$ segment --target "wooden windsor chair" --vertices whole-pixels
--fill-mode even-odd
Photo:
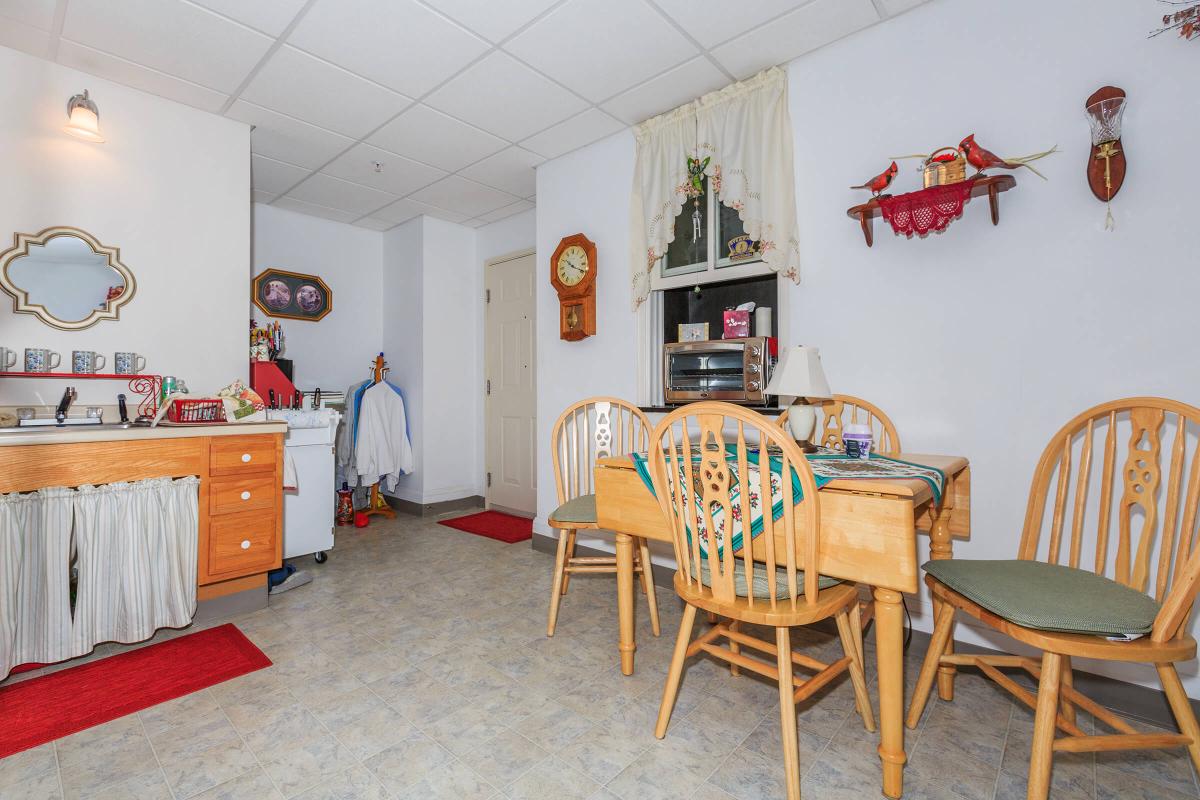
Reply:
[[[867,424],[871,426],[875,444],[872,451],[884,454],[895,454],[901,452],[900,438],[892,421],[882,410],[868,401],[849,395],[835,394],[832,399],[819,405],[819,420],[814,431],[815,444],[838,450],[844,450],[842,435],[846,424]],[[776,419],[777,424],[786,429],[790,409],[786,409]]]
[[[664,738],[688,657],[704,652],[778,682],[787,797],[792,800],[801,796],[796,705],[849,670],[858,706],[868,731],[876,729],[864,674],[857,585],[817,574],[822,550],[819,503],[814,475],[795,441],[768,418],[732,404],[699,401],[667,414],[651,435],[649,455],[654,492],[670,525],[678,570],[673,581],[676,592],[686,604],[663,695],[655,735]],[[834,617],[845,656],[829,664],[792,651],[790,628]],[[690,638],[698,609],[716,614],[723,619],[693,642]],[[741,532],[756,503],[762,509],[760,534],[742,538]],[[775,628],[775,642],[759,640],[740,628],[745,623]],[[774,664],[747,656],[743,647],[773,656]],[[793,674],[793,664],[817,673],[806,679]],[[769,452],[769,468],[759,468],[763,451]]]
[[[935,626],[905,724],[916,728],[940,666],[973,665],[1036,711],[1027,798],[1041,800],[1048,796],[1054,753],[1186,747],[1194,765],[1200,770],[1200,729],[1174,664],[1195,658],[1196,642],[1186,629],[1200,583],[1200,550],[1197,546],[1197,512],[1200,505],[1200,443],[1188,452],[1188,434],[1195,436],[1200,425],[1200,408],[1161,398],[1135,398],[1106,402],[1080,414],[1052,436],[1034,472],[1017,560],[1006,561],[941,560],[925,564],[926,582],[935,597]],[[1154,664],[1181,734],[1140,734],[1127,722],[1073,688],[1072,657]],[[990,627],[1042,652],[1041,660],[1015,655],[982,656],[945,653],[957,612],[964,612]],[[1076,725],[1076,707],[1086,710],[1117,733],[1088,735]],[[1014,682],[1001,668],[1022,668],[1039,681],[1036,695]],[[1092,474],[1093,452],[1103,433],[1101,475]],[[1112,641],[1109,636],[1145,635],[1133,641]],[[1110,537],[1113,516],[1118,520],[1115,546]]]
[[[594,489],[594,466],[598,458],[646,451],[650,425],[645,415],[635,406],[621,399],[610,397],[592,397],[574,403],[563,412],[552,429],[552,455],[559,506],[548,517],[550,527],[560,530],[546,635],[554,636],[561,599],[567,592],[571,575],[578,573],[617,573],[616,556],[574,557],[577,530],[598,530]],[[634,572],[641,575],[643,591],[647,597],[653,635],[661,634],[649,549],[646,540],[638,538],[634,554]]]

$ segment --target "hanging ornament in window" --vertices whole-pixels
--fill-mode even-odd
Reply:
[[[693,236],[692,240],[693,244],[698,242],[702,234],[703,218],[702,220],[700,199],[704,192],[705,172],[712,158],[708,156],[702,160],[696,158],[688,157],[687,162],[688,175],[687,194],[692,198],[694,209],[692,214]]]

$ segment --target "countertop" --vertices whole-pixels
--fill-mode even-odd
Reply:
[[[12,428],[0,429],[0,447],[25,445],[185,438],[201,436],[224,436],[281,433],[289,431],[285,421],[265,421],[260,422],[184,425],[162,424],[156,427],[139,426],[124,428],[114,425],[85,426]]]

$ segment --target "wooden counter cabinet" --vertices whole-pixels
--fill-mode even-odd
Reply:
[[[52,486],[98,485],[115,482],[193,475],[200,477],[198,504],[198,599],[203,600],[265,586],[265,573],[280,566],[282,558],[283,472],[283,444],[286,426],[276,423],[199,427],[39,433],[13,433],[0,437],[0,494],[35,491]]]

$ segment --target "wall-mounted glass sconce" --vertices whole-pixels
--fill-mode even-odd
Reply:
[[[91,142],[102,143],[106,141],[100,131],[98,106],[90,99],[87,89],[82,93],[70,97],[67,108],[70,122],[62,130],[73,136]]]

